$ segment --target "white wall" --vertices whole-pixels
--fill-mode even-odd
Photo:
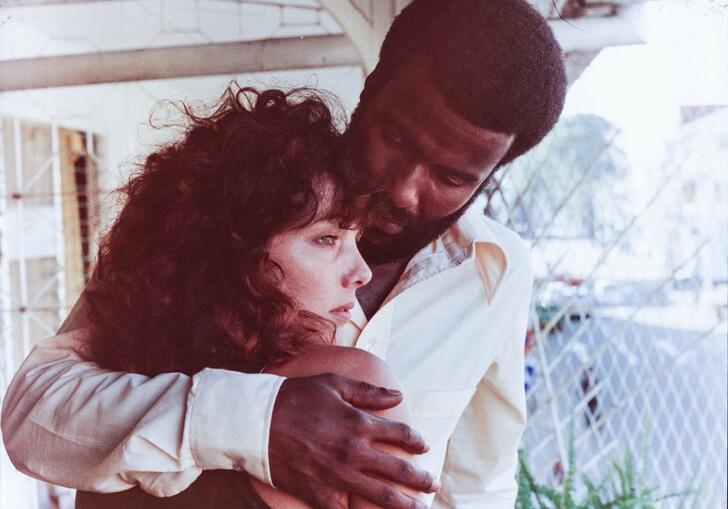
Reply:
[[[288,36],[309,33],[336,33],[340,30],[327,14],[313,20],[311,10],[286,10],[283,22],[275,16],[278,8],[224,1],[197,2],[189,0],[162,1],[153,0],[137,2],[107,2],[10,9],[0,7],[0,60],[139,47],[152,47]],[[99,182],[103,195],[123,182],[132,162],[147,153],[160,134],[145,126],[154,106],[161,100],[212,101],[220,95],[231,80],[236,79],[243,85],[270,87],[314,86],[328,90],[339,96],[349,113],[355,105],[364,80],[361,67],[340,67],[297,71],[110,84],[0,93],[0,115],[44,122],[97,134],[101,140]],[[17,509],[38,509],[37,483],[16,471],[0,444],[0,508]],[[32,226],[25,225],[26,254],[32,256],[53,255],[55,249],[53,236],[34,235]],[[2,254],[7,260],[18,256],[12,249],[17,232],[17,220],[6,215],[2,222],[8,250]],[[0,398],[15,368],[11,365],[12,351],[1,352],[6,361],[0,371]],[[102,200],[102,223],[107,223],[114,212],[113,199]],[[315,0],[297,0],[297,3],[316,5]]]

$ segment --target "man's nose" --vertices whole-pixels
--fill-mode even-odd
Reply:
[[[412,162],[407,167],[401,168],[399,172],[392,181],[389,191],[390,200],[397,208],[405,210],[413,214],[418,214],[420,206],[420,196],[427,170],[423,164],[416,162]]]

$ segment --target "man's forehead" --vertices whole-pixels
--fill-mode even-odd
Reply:
[[[478,169],[496,164],[509,148],[514,136],[486,129],[473,124],[451,110],[431,75],[428,62],[422,59],[412,59],[399,69],[378,92],[372,112],[380,122],[399,128],[422,151],[432,150],[432,154],[424,154],[431,159],[449,159],[455,167]]]
[[[375,98],[375,107],[378,113],[386,113],[390,118],[413,127],[446,124],[449,128],[475,140],[501,140],[503,134],[475,125],[458,114],[447,104],[444,94],[439,90],[431,69],[431,63],[424,57],[418,56],[407,60],[391,75],[382,88],[377,91]]]

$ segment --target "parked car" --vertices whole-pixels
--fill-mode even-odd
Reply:
[[[590,317],[593,308],[594,300],[589,288],[585,285],[583,280],[562,275],[547,281],[536,282],[536,308],[541,330],[556,316],[560,317],[555,327],[558,331],[563,325],[563,320],[579,321]]]

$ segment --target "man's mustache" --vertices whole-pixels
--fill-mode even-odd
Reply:
[[[372,205],[374,208],[374,217],[380,218],[398,225],[405,230],[417,224],[417,216],[405,209],[396,206],[389,198],[386,194],[382,193],[382,195],[373,198]]]

